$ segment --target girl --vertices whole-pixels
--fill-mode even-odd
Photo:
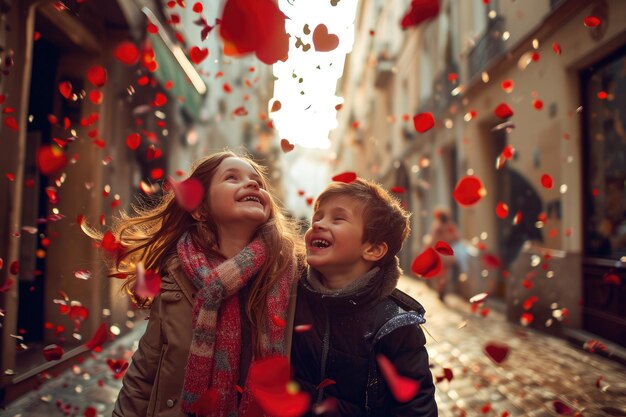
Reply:
[[[132,207],[138,216],[131,218],[123,213],[111,230],[121,244],[115,263],[117,272],[128,274],[124,287],[138,305],[151,307],[147,330],[140,340],[115,405],[113,416],[238,416],[251,409],[251,397],[245,385],[249,364],[255,359],[287,352],[285,328],[292,284],[298,276],[298,266],[303,252],[296,226],[286,219],[268,191],[268,181],[264,170],[250,159],[230,152],[220,152],[197,162],[190,177],[203,183],[205,196],[198,207],[190,213],[178,206],[174,193],[169,190],[153,208]],[[146,269],[158,273],[162,279],[160,293],[152,300],[146,300],[136,293],[136,264],[141,261]]]

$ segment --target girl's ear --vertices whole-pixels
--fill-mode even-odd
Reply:
[[[385,256],[388,250],[388,245],[384,242],[377,244],[368,244],[368,245],[363,252],[363,259],[372,262],[376,262],[381,259]]]
[[[198,208],[191,212],[192,217],[197,221],[203,221],[205,220],[205,216]]]

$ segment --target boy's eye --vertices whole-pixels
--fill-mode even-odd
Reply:
[[[345,220],[345,218],[339,217],[335,217],[336,218],[333,220],[337,221],[341,221]]]

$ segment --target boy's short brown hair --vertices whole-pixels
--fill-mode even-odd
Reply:
[[[358,178],[350,183],[340,182],[332,182],[327,187],[317,198],[314,207],[316,211],[320,204],[331,197],[344,196],[351,198],[361,203],[364,228],[363,233],[363,242],[374,244],[386,243],[388,247],[387,254],[376,264],[383,264],[392,260],[401,249],[410,232],[410,214],[400,206],[399,201],[388,193],[383,187],[376,183],[362,178]]]

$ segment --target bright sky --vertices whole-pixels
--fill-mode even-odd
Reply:
[[[282,106],[280,110],[270,114],[281,139],[286,139],[297,146],[325,149],[330,148],[329,131],[337,126],[337,113],[335,106],[343,102],[342,98],[336,96],[336,85],[343,72],[346,54],[351,51],[354,40],[354,23],[357,5],[357,0],[334,0],[335,6],[331,6],[331,0],[278,0],[279,7],[287,15],[286,30],[291,35],[289,53],[289,59],[285,62],[278,62],[273,67],[274,75],[278,78],[274,85],[274,98],[269,104],[268,111],[275,100],[279,100]],[[328,33],[337,35],[340,39],[337,48],[329,52],[316,52],[313,42],[313,33],[318,24],[324,23],[328,29]],[[294,47],[298,36],[304,45],[310,44],[310,49],[304,53],[303,47]],[[305,35],[304,27],[307,23],[310,33]]]

